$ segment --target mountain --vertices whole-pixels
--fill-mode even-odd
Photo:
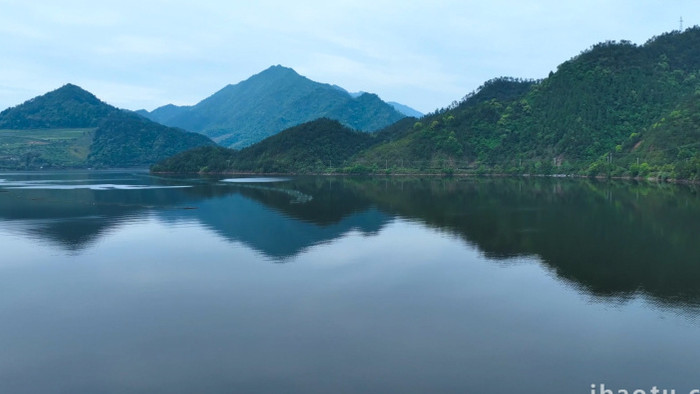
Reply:
[[[700,44],[700,27],[695,27],[682,32],[671,32],[651,39],[642,46],[625,41],[600,43],[558,66],[548,77],[541,80],[527,80],[505,77],[491,79],[459,102],[418,119],[407,118],[377,132],[367,146],[348,159],[323,158],[335,165],[324,168],[323,172],[517,174],[558,174],[611,177],[646,177],[700,180]],[[286,167],[292,172],[307,171],[306,165]],[[257,150],[259,158],[274,159],[266,150]],[[219,170],[236,170],[230,166]],[[322,148],[313,146],[314,152]]]
[[[56,90],[0,112],[0,168],[17,169],[82,167],[111,167],[144,166],[193,147],[214,144],[211,140],[201,135],[161,125],[132,112],[121,110],[103,102],[92,94],[75,85],[68,84]]]
[[[375,95],[367,93],[354,97],[342,88],[332,85],[315,82],[296,73],[293,69],[280,66],[273,66],[235,85],[229,85],[193,106],[182,106],[166,105],[144,115],[159,123],[201,133],[208,136],[224,147],[243,148],[288,128],[323,117],[337,120],[347,127],[367,132],[373,132],[389,125],[405,116]]]

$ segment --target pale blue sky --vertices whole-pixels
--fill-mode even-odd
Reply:
[[[426,112],[448,105],[497,75],[541,79],[563,62],[599,41],[626,39],[641,45],[654,35],[678,29],[681,15],[686,27],[699,24],[700,4],[697,0],[620,0],[464,1],[437,0],[423,1],[364,0],[286,1],[181,1],[121,0],[93,1],[0,0],[0,110],[71,82],[89,90],[108,103],[127,109],[151,109],[169,103],[192,105],[230,83],[236,83],[276,63],[291,67],[313,80],[339,85],[351,91],[370,91],[389,101],[397,101]]]

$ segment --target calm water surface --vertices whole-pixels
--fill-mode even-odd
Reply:
[[[687,393],[700,386],[700,196],[694,187],[545,179],[429,179],[389,178],[166,179],[136,172],[75,172],[67,173],[0,173],[0,393],[591,393],[591,383],[616,389],[672,388]]]

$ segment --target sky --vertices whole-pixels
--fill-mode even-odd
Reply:
[[[341,86],[351,92],[364,91],[375,93],[386,101],[397,101],[425,113],[450,105],[493,77],[544,78],[560,64],[601,41],[628,40],[641,45],[656,35],[679,29],[682,16],[684,28],[700,24],[700,3],[696,0],[544,0],[540,1],[470,0],[313,0],[309,1],[269,0],[243,1],[69,0],[0,0],[0,111],[69,83],[77,84],[108,103],[124,109],[152,109],[166,104],[193,105],[229,84],[237,83],[273,65],[284,65],[313,80]]]

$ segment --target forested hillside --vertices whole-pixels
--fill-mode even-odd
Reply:
[[[261,142],[238,151],[219,147],[205,147],[185,152],[163,161],[152,167],[154,172],[228,172],[296,173],[325,172],[330,168],[341,165],[356,154],[370,145],[374,139],[370,134],[349,129],[337,121],[323,118],[291,128],[266,139]]]
[[[691,28],[682,33],[674,32],[652,39],[641,47],[628,42],[605,42],[597,45],[559,66],[557,70],[541,81],[521,81],[508,78],[499,78],[488,82],[457,105],[428,115],[413,125],[413,130],[402,139],[374,147],[355,158],[359,163],[374,164],[389,160],[397,167],[400,159],[410,162],[409,168],[442,168],[451,171],[467,171],[510,173],[613,175],[653,175],[688,178],[698,177],[698,168],[690,168],[698,159],[700,144],[696,120],[693,116],[700,91],[700,28]]]

